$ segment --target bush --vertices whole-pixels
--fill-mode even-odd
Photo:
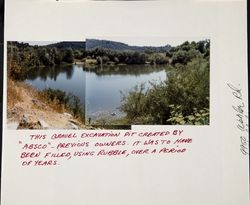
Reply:
[[[193,112],[189,115],[183,115],[182,111],[182,107],[179,105],[170,105],[171,111],[171,113],[170,118],[166,121],[173,125],[178,125],[176,124],[185,125],[208,125],[209,123],[209,109],[207,108],[205,108],[201,110],[197,110],[197,108],[193,108]]]
[[[129,92],[128,96],[123,93],[121,94],[123,95],[122,99],[123,103],[120,108],[123,112],[127,113],[127,117],[132,120],[133,120],[138,117],[143,113],[145,112],[146,107],[146,96],[143,92],[145,89],[144,84],[139,85],[135,86],[133,90]]]
[[[194,59],[186,65],[179,64],[169,71],[167,76],[167,80],[159,84],[151,83],[152,88],[145,90],[146,88],[137,86],[124,97],[123,95],[121,110],[127,114],[127,118],[132,122],[143,124],[178,124],[195,123],[206,124],[208,123],[209,103],[209,62],[205,58],[200,57]],[[198,114],[202,116],[205,114],[206,119],[198,118]],[[195,116],[195,120],[191,120],[192,116]],[[176,108],[173,114],[173,108],[176,107]]]
[[[44,90],[43,89],[42,93],[47,100],[51,102],[55,103],[58,105],[63,106],[73,114],[73,116],[77,117],[81,119],[81,121],[85,122],[85,116],[84,105],[83,105],[78,97],[70,93],[67,94],[66,92],[56,89],[53,89],[49,88]]]

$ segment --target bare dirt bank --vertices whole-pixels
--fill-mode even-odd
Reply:
[[[39,92],[32,87],[25,84],[26,83],[13,81],[9,79],[8,82],[8,91],[7,120],[8,128],[13,129],[92,129],[84,125],[80,120],[76,119],[66,110],[62,109],[63,108],[58,109],[54,103],[50,103],[41,97]]]

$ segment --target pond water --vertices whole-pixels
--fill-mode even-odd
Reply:
[[[82,103],[86,102],[85,101],[85,71],[83,71],[82,66],[75,65],[73,66],[58,66],[45,68],[37,68],[32,70],[28,73],[27,73],[25,77],[26,79],[26,83],[30,84],[37,88],[38,90],[42,90],[46,88],[59,89],[68,93],[71,93],[79,97]]]
[[[129,91],[135,86],[144,83],[146,88],[150,86],[149,81],[160,82],[166,79],[166,66],[137,65],[115,66],[91,69],[84,68],[83,65],[73,65],[69,66],[59,66],[48,68],[41,68],[35,69],[27,74],[25,81],[40,90],[47,88],[59,89],[69,93],[71,93],[79,97],[81,101],[85,106],[86,119],[97,120],[101,118],[109,118],[114,119],[126,115],[119,110],[122,96],[121,92],[126,94]]]

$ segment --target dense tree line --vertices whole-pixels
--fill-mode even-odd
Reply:
[[[95,49],[86,51],[87,58],[89,58],[97,60],[97,64],[108,64],[106,63],[113,64],[145,64],[146,60],[146,56],[145,53],[130,51],[118,51],[107,49],[101,48],[97,48]]]
[[[67,63],[69,64],[73,63],[75,59],[84,57],[84,50],[74,50],[70,47],[61,49],[55,47],[43,46],[32,46],[27,43],[12,42],[8,42],[7,51],[8,73],[10,77],[18,80],[24,73],[35,67],[55,66],[63,63]]]
[[[154,52],[149,49],[142,52],[134,51],[129,51],[125,50],[121,51],[103,48],[98,48],[90,50],[87,50],[85,54],[86,54],[87,58],[96,60],[98,65],[99,64],[144,64],[170,64],[174,65],[178,63],[184,65],[186,64],[196,57],[200,55],[207,57],[209,56],[209,46],[210,44],[208,40],[197,42],[185,42],[179,46],[173,47],[169,50],[165,52]]]
[[[71,43],[63,42],[46,46],[32,46],[27,43],[13,42],[9,42],[7,47],[8,51],[8,72],[13,79],[18,79],[32,68],[41,67],[49,67],[62,64],[63,63],[71,64],[75,61],[79,61],[87,65],[89,59],[95,66],[100,65],[120,65],[124,64],[129,65],[134,65],[149,64],[153,65],[158,64],[158,65],[165,64],[174,65],[178,64],[185,65],[193,59],[200,56],[207,58],[209,57],[209,41],[205,40],[206,41],[194,42],[186,42],[180,45],[181,46],[172,47],[165,52],[153,52],[152,50],[148,49],[142,52],[134,51],[128,51],[126,50],[120,51],[102,48],[97,48],[93,50],[88,50],[82,49],[85,44],[79,44],[79,42]],[[73,48],[66,46],[73,46]]]

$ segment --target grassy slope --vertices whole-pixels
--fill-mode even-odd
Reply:
[[[69,120],[73,120],[79,123],[78,128],[87,128],[79,120],[71,118],[63,113],[68,111],[61,106],[57,106],[59,105],[55,102],[48,102],[41,93],[36,90],[32,87],[22,82],[18,82],[8,79],[8,87],[7,98],[8,102],[7,105],[8,123],[19,122],[23,115],[31,116],[34,121],[41,120],[45,121],[51,128],[66,129],[69,123]]]

